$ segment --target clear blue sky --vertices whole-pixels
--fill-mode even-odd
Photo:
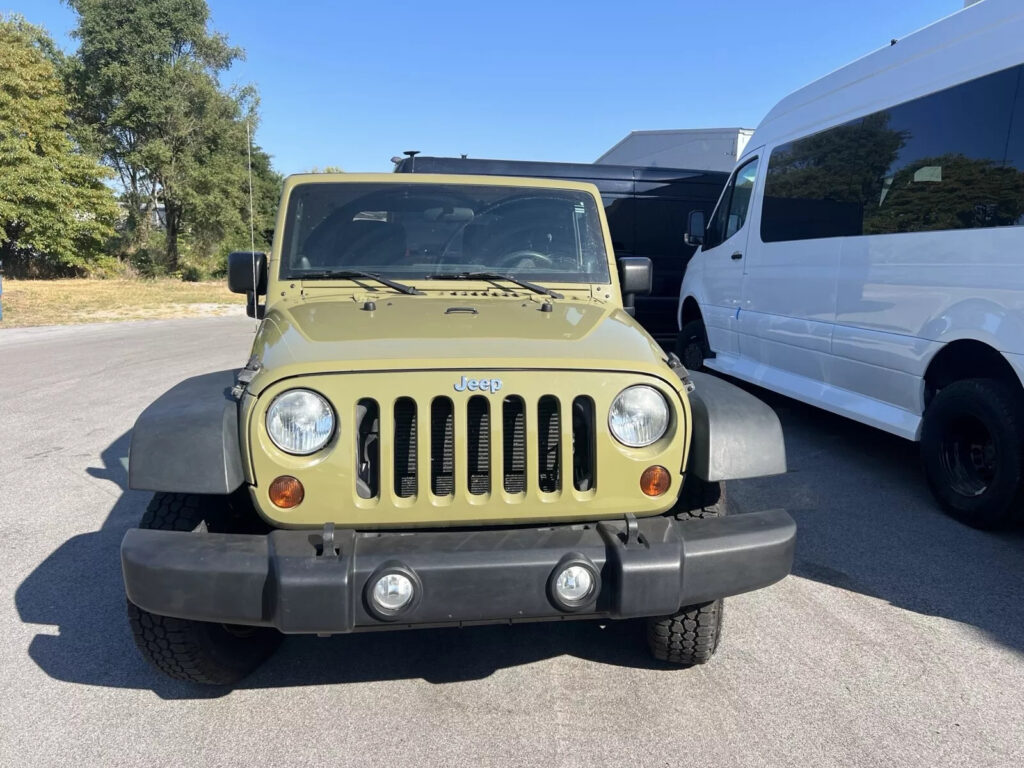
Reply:
[[[731,126],[754,127],[775,102],[793,89],[964,6],[962,0],[637,0],[462,2],[210,0],[212,27],[246,50],[248,58],[226,74],[225,83],[256,83],[263,99],[257,140],[274,158],[275,168],[286,174],[334,164],[350,171],[390,171],[389,158],[407,149],[482,157],[591,162],[631,130]],[[48,29],[62,47],[73,51],[74,14],[59,0],[0,0],[0,9],[17,12]]]

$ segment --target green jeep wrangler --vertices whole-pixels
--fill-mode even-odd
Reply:
[[[683,666],[705,663],[715,651],[721,634],[722,598],[770,585],[790,572],[796,525],[784,510],[727,515],[721,481],[785,472],[783,437],[774,413],[752,396],[720,380],[686,371],[631,318],[633,296],[651,290],[650,260],[614,257],[598,191],[591,184],[498,177],[320,174],[293,176],[285,184],[272,252],[231,254],[230,289],[247,294],[249,315],[262,319],[245,368],[188,378],[143,411],[131,433],[130,487],[156,492],[138,528],[129,530],[120,546],[129,620],[141,654],[171,677],[207,684],[235,683],[273,652],[284,634],[312,634],[554,620],[646,618],[646,638],[656,659]]]

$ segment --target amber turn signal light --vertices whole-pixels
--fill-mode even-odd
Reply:
[[[296,477],[285,475],[276,478],[271,484],[269,490],[269,498],[274,505],[280,508],[289,509],[297,506],[304,500],[304,487]]]
[[[640,485],[641,489],[645,495],[652,497],[660,496],[667,492],[671,484],[671,477],[668,471],[664,466],[657,465],[646,468],[642,474],[640,481]]]

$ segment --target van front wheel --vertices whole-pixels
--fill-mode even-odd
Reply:
[[[1007,526],[1017,517],[1022,505],[1024,469],[1024,411],[1019,400],[1007,385],[992,379],[971,379],[956,382],[940,389],[925,412],[922,429],[921,450],[926,475],[933,494],[948,513],[969,526],[984,529],[993,529]]]
[[[703,361],[712,355],[707,339],[706,331],[703,321],[699,319],[694,319],[684,324],[677,338],[676,353],[686,369],[692,371],[705,371]]]

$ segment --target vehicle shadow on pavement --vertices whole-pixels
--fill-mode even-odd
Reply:
[[[1024,655],[1024,529],[994,533],[975,530],[945,515],[933,498],[924,478],[917,444],[744,383],[744,387],[773,407],[782,421],[787,447],[789,471],[785,476],[732,483],[730,493],[740,512],[777,506],[787,508],[798,524],[795,575],[879,599],[906,610],[956,621],[982,630],[991,640]]]
[[[125,531],[139,522],[151,494],[127,490],[126,462],[129,440],[128,432],[102,452],[102,467],[88,468],[89,475],[114,482],[123,490],[99,531],[72,536],[47,557],[16,589],[15,600],[20,619],[27,624],[52,625],[59,630],[36,634],[28,648],[29,657],[52,678],[86,685],[153,690],[162,699],[211,698],[225,695],[230,690],[197,686],[170,680],[149,667],[135,649],[125,617],[125,602],[118,550]],[[357,634],[324,638],[299,636],[287,638],[279,652],[238,687],[264,688],[418,678],[437,684],[485,678],[500,669],[569,654],[612,665],[660,669],[661,665],[650,657],[643,642],[643,624],[635,621],[616,622],[570,621],[559,624],[535,624]]]

